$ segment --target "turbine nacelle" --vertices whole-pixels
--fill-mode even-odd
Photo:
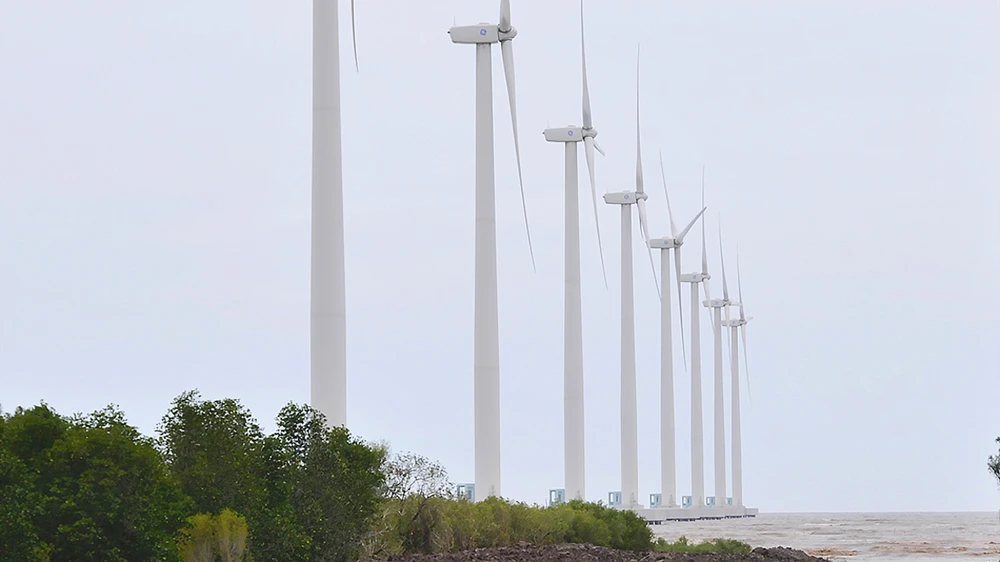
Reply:
[[[722,325],[726,327],[740,327],[746,325],[749,319],[744,320],[737,318],[726,320],[724,318]],[[729,303],[732,305],[737,305],[740,303]]]
[[[687,283],[700,283],[711,279],[711,276],[709,274],[697,272],[698,273],[684,274],[680,275],[679,278],[680,282]]]
[[[703,306],[710,308],[724,308],[732,304],[732,302],[726,299],[710,299],[702,302]]]
[[[653,249],[671,249],[680,247],[682,243],[673,238],[668,237],[664,238],[655,238],[651,239],[649,243],[649,247]]]
[[[622,192],[605,194],[603,197],[607,204],[628,205],[636,204],[640,200],[645,200],[649,198],[646,193],[638,193],[630,191],[624,191]]]
[[[497,24],[481,23],[477,25],[452,27],[448,32],[453,43],[462,44],[487,44],[498,43],[503,40],[508,40],[513,38],[517,32],[513,27],[508,33],[501,33]]]
[[[583,142],[586,136],[596,136],[596,131],[592,129],[586,132],[583,127],[571,126],[560,128],[550,128],[542,131],[546,141],[551,142]],[[586,134],[591,131],[593,134]]]

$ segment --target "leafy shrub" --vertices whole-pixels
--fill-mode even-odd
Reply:
[[[247,522],[244,517],[229,509],[225,509],[218,515],[200,514],[190,517],[188,521],[190,526],[182,532],[180,543],[180,552],[184,562],[241,562],[248,560],[247,546],[248,532]]]
[[[415,493],[402,498],[393,498],[386,501],[387,523],[382,525],[380,534],[374,542],[379,547],[366,549],[365,554],[374,557],[383,557],[404,553],[439,553],[508,545],[524,542],[534,544],[587,543],[619,549],[648,550],[653,546],[652,533],[644,521],[632,512],[615,510],[599,504],[576,501],[552,507],[531,506],[494,497],[475,503],[464,500]]]
[[[672,543],[660,538],[653,544],[653,550],[664,552],[697,553],[713,553],[746,554],[751,552],[752,548],[749,544],[740,541],[728,539],[717,539],[696,544],[691,544],[685,536],[681,536],[678,540]]]

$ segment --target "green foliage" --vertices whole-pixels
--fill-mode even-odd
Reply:
[[[33,523],[36,514],[38,499],[32,485],[32,480],[23,463],[19,458],[4,448],[0,446],[0,560],[30,560],[35,558],[32,551],[41,544]]]
[[[385,476],[382,469],[385,462],[384,451],[353,438],[345,427],[329,428],[322,413],[307,406],[288,404],[278,413],[276,430],[277,457],[285,459],[284,465],[278,467],[289,487],[289,500],[299,527],[308,539],[307,559],[342,562],[356,558],[360,551],[361,544],[375,520],[385,486]]]
[[[569,528],[566,542],[585,542],[617,549],[632,550],[648,550],[652,544],[652,533],[645,521],[633,512],[613,509],[598,503],[591,503],[576,500],[550,509],[572,513],[569,519]]]
[[[234,399],[202,401],[197,391],[189,391],[177,397],[157,428],[159,435],[158,443],[165,455],[172,471],[185,491],[194,501],[198,513],[218,513],[227,508],[243,513],[255,513],[262,502],[264,494],[262,452],[264,436],[259,426],[248,410]]]
[[[203,401],[195,390],[177,397],[159,425],[156,442],[140,434],[114,406],[86,416],[62,417],[43,404],[0,417],[0,560],[76,561],[295,562],[327,561],[339,562],[409,553],[439,553],[528,542],[533,544],[588,543],[617,549],[698,552],[746,552],[750,548],[741,542],[721,540],[691,546],[684,537],[675,543],[654,542],[650,528],[636,514],[580,501],[544,508],[490,497],[476,504],[455,498],[444,467],[410,452],[391,457],[387,446],[365,444],[342,427],[330,428],[321,413],[305,405],[288,404],[278,413],[276,432],[266,436],[248,410],[235,400]],[[990,458],[990,468],[1000,478],[1000,454]]]
[[[188,518],[188,528],[183,530],[179,543],[181,555],[183,562],[215,562],[215,528],[213,515],[208,514],[198,514]]]
[[[3,436],[3,447],[22,461],[29,472],[36,475],[42,472],[49,461],[48,452],[57,440],[63,437],[70,426],[70,421],[58,415],[44,403],[27,410],[18,407],[13,414],[5,417]]]
[[[1000,452],[995,456],[990,456],[988,460],[988,467],[998,482],[998,486],[1000,486]],[[1000,436],[995,440],[1000,444]]]
[[[369,532],[384,491],[384,450],[356,441],[344,427],[329,429],[323,415],[311,407],[289,404],[278,413],[276,433],[266,437],[248,410],[234,400],[202,401],[197,392],[188,392],[177,398],[159,426],[159,443],[183,490],[194,499],[198,513],[224,513],[226,507],[244,515],[249,532],[249,552],[256,559],[277,562],[294,562],[310,560],[348,561],[359,553],[363,539]]]
[[[289,562],[303,559],[306,539],[296,525],[288,498],[288,489],[282,471],[285,461],[275,440],[265,436],[250,411],[234,399],[202,400],[198,391],[188,391],[176,398],[158,426],[158,444],[163,452],[171,471],[194,502],[194,512],[202,514],[220,513],[227,509],[240,513],[247,520],[249,550],[262,560]]]
[[[188,508],[187,500],[171,477],[153,443],[128,424],[120,411],[112,406],[88,416],[60,417],[43,404],[28,410],[19,409],[5,419],[0,448],[12,486],[4,486],[4,495],[12,495],[14,507],[27,498],[30,503],[12,522],[19,526],[30,520],[31,531],[25,533],[26,540],[16,547],[22,554],[29,545],[33,554],[23,560],[39,559],[112,562],[138,560],[158,561],[176,560],[175,537]]]
[[[717,539],[696,544],[690,543],[686,537],[682,536],[676,541],[672,543],[660,537],[653,546],[654,551],[668,552],[691,553],[716,553],[739,554],[747,554],[752,551],[752,547],[748,544],[740,541],[728,539]]]
[[[644,521],[632,512],[615,510],[599,504],[577,501],[545,508],[490,497],[476,504],[454,498],[443,467],[412,454],[403,454],[386,462],[387,483],[381,518],[366,543],[365,556],[384,557],[405,553],[438,553],[514,544],[522,541],[534,544],[551,544],[569,542],[585,542],[619,549],[648,550],[652,545],[652,533]]]
[[[189,527],[184,530],[180,543],[180,549],[183,562],[243,562],[249,559],[247,549],[248,530],[246,518],[226,508],[219,515],[199,514],[188,518]]]

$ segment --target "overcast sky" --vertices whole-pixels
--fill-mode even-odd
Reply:
[[[745,500],[762,511],[995,510],[1000,496],[984,465],[1000,432],[1000,157],[1000,4],[992,1],[850,1],[674,2],[588,0],[588,58],[594,120],[608,157],[598,159],[599,189],[634,189],[636,44],[642,42],[643,156],[654,237],[669,230],[656,156],[662,148],[678,222],[698,211],[701,166],[707,166],[708,243],[712,273],[718,273],[718,220],[721,212],[731,284],[738,242],[747,312],[752,405],[744,405]],[[206,398],[238,397],[269,428],[283,403],[309,401],[311,1],[0,1],[0,401],[5,411],[44,400],[66,415],[117,402],[143,431],[151,434],[174,396],[197,387]],[[357,1],[361,73],[352,69],[347,1],[341,2],[348,313],[349,427],[364,437],[441,460],[458,482],[473,479],[474,48],[451,43],[446,32],[452,24],[498,20],[497,0]],[[512,1],[522,158],[538,271],[533,275],[525,239],[499,53],[494,54],[504,495],[543,503],[549,488],[562,487],[563,148],[543,141],[543,128],[580,123],[579,11],[576,0]],[[620,223],[618,207],[600,206],[609,288],[603,286],[588,192],[581,189],[588,497],[596,500],[619,488],[619,397]],[[635,272],[641,499],[658,490],[659,304],[646,258],[636,243]],[[677,352],[678,491],[690,494],[690,383]],[[712,467],[710,326],[704,316],[706,468]],[[685,247],[684,270],[699,267],[700,235],[695,230]]]

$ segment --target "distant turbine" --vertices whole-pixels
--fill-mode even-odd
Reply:
[[[666,500],[665,507],[676,507],[676,460],[672,341],[672,322],[670,289],[670,249],[674,249],[677,285],[678,305],[680,313],[680,330],[683,350],[683,330],[682,297],[680,281],[681,269],[680,248],[683,244],[684,238],[705,211],[704,207],[680,232],[676,227],[669,202],[661,152],[660,157],[660,165],[670,221],[671,237],[650,239],[650,248],[660,249],[662,294],[661,299],[661,395],[660,399],[661,415],[661,494]]]
[[[476,44],[476,191],[474,368],[475,374],[475,488],[487,492],[484,496],[501,496],[500,476],[499,338],[498,330],[495,189],[491,55],[493,43],[500,43],[510,109],[517,166],[526,230],[528,226],[521,171],[517,125],[512,40],[518,33],[511,25],[509,0],[501,0],[500,23],[453,27],[448,31],[454,44]],[[529,229],[528,242],[533,269],[534,260]]]
[[[565,273],[564,336],[564,452],[565,488],[568,499],[585,499],[584,387],[580,265],[579,212],[577,143],[584,142],[590,182],[599,251],[606,286],[606,278],[597,209],[596,182],[594,167],[594,149],[603,153],[596,144],[597,131],[593,128],[586,68],[583,16],[583,4],[581,0],[581,49],[583,65],[583,127],[570,126],[565,128],[547,129],[543,133],[547,141],[565,143]]]
[[[712,279],[707,270],[707,249],[705,242],[704,220],[702,223],[702,271],[680,276],[680,282],[691,283],[691,334],[692,338],[691,375],[691,419],[692,507],[703,507],[705,502],[704,485],[704,450],[701,367],[700,330],[700,313],[698,284],[703,284],[707,295],[708,291],[708,280]],[[704,167],[702,177],[702,206],[704,209]]]
[[[621,248],[622,272],[621,304],[622,308],[621,341],[621,412],[622,498],[626,508],[638,508],[638,469],[636,371],[634,306],[631,238],[632,234],[630,205],[637,204],[639,211],[640,228],[652,264],[645,210],[645,201],[648,197],[643,190],[639,122],[638,61],[637,64],[637,150],[636,191],[604,194],[605,203],[620,205],[622,221]]]
[[[310,399],[312,407],[323,413],[331,426],[346,426],[346,299],[345,292],[343,191],[338,0],[313,0],[313,75],[311,245],[310,320]],[[354,43],[354,56],[357,69],[357,46],[354,31],[354,0],[351,4],[352,36]]]
[[[731,405],[732,409],[732,439],[731,443],[732,451],[733,487],[733,505],[739,507],[743,507],[742,469],[741,427],[741,398],[739,378],[739,340],[742,335],[744,354],[744,360],[746,360],[746,339],[745,326],[754,317],[745,317],[744,311],[739,262],[739,254],[737,250],[738,297],[740,301],[731,305],[738,305],[740,310],[740,317],[730,320],[725,324],[731,328],[731,373],[732,395]],[[748,376],[748,398],[750,393],[749,380]]]

